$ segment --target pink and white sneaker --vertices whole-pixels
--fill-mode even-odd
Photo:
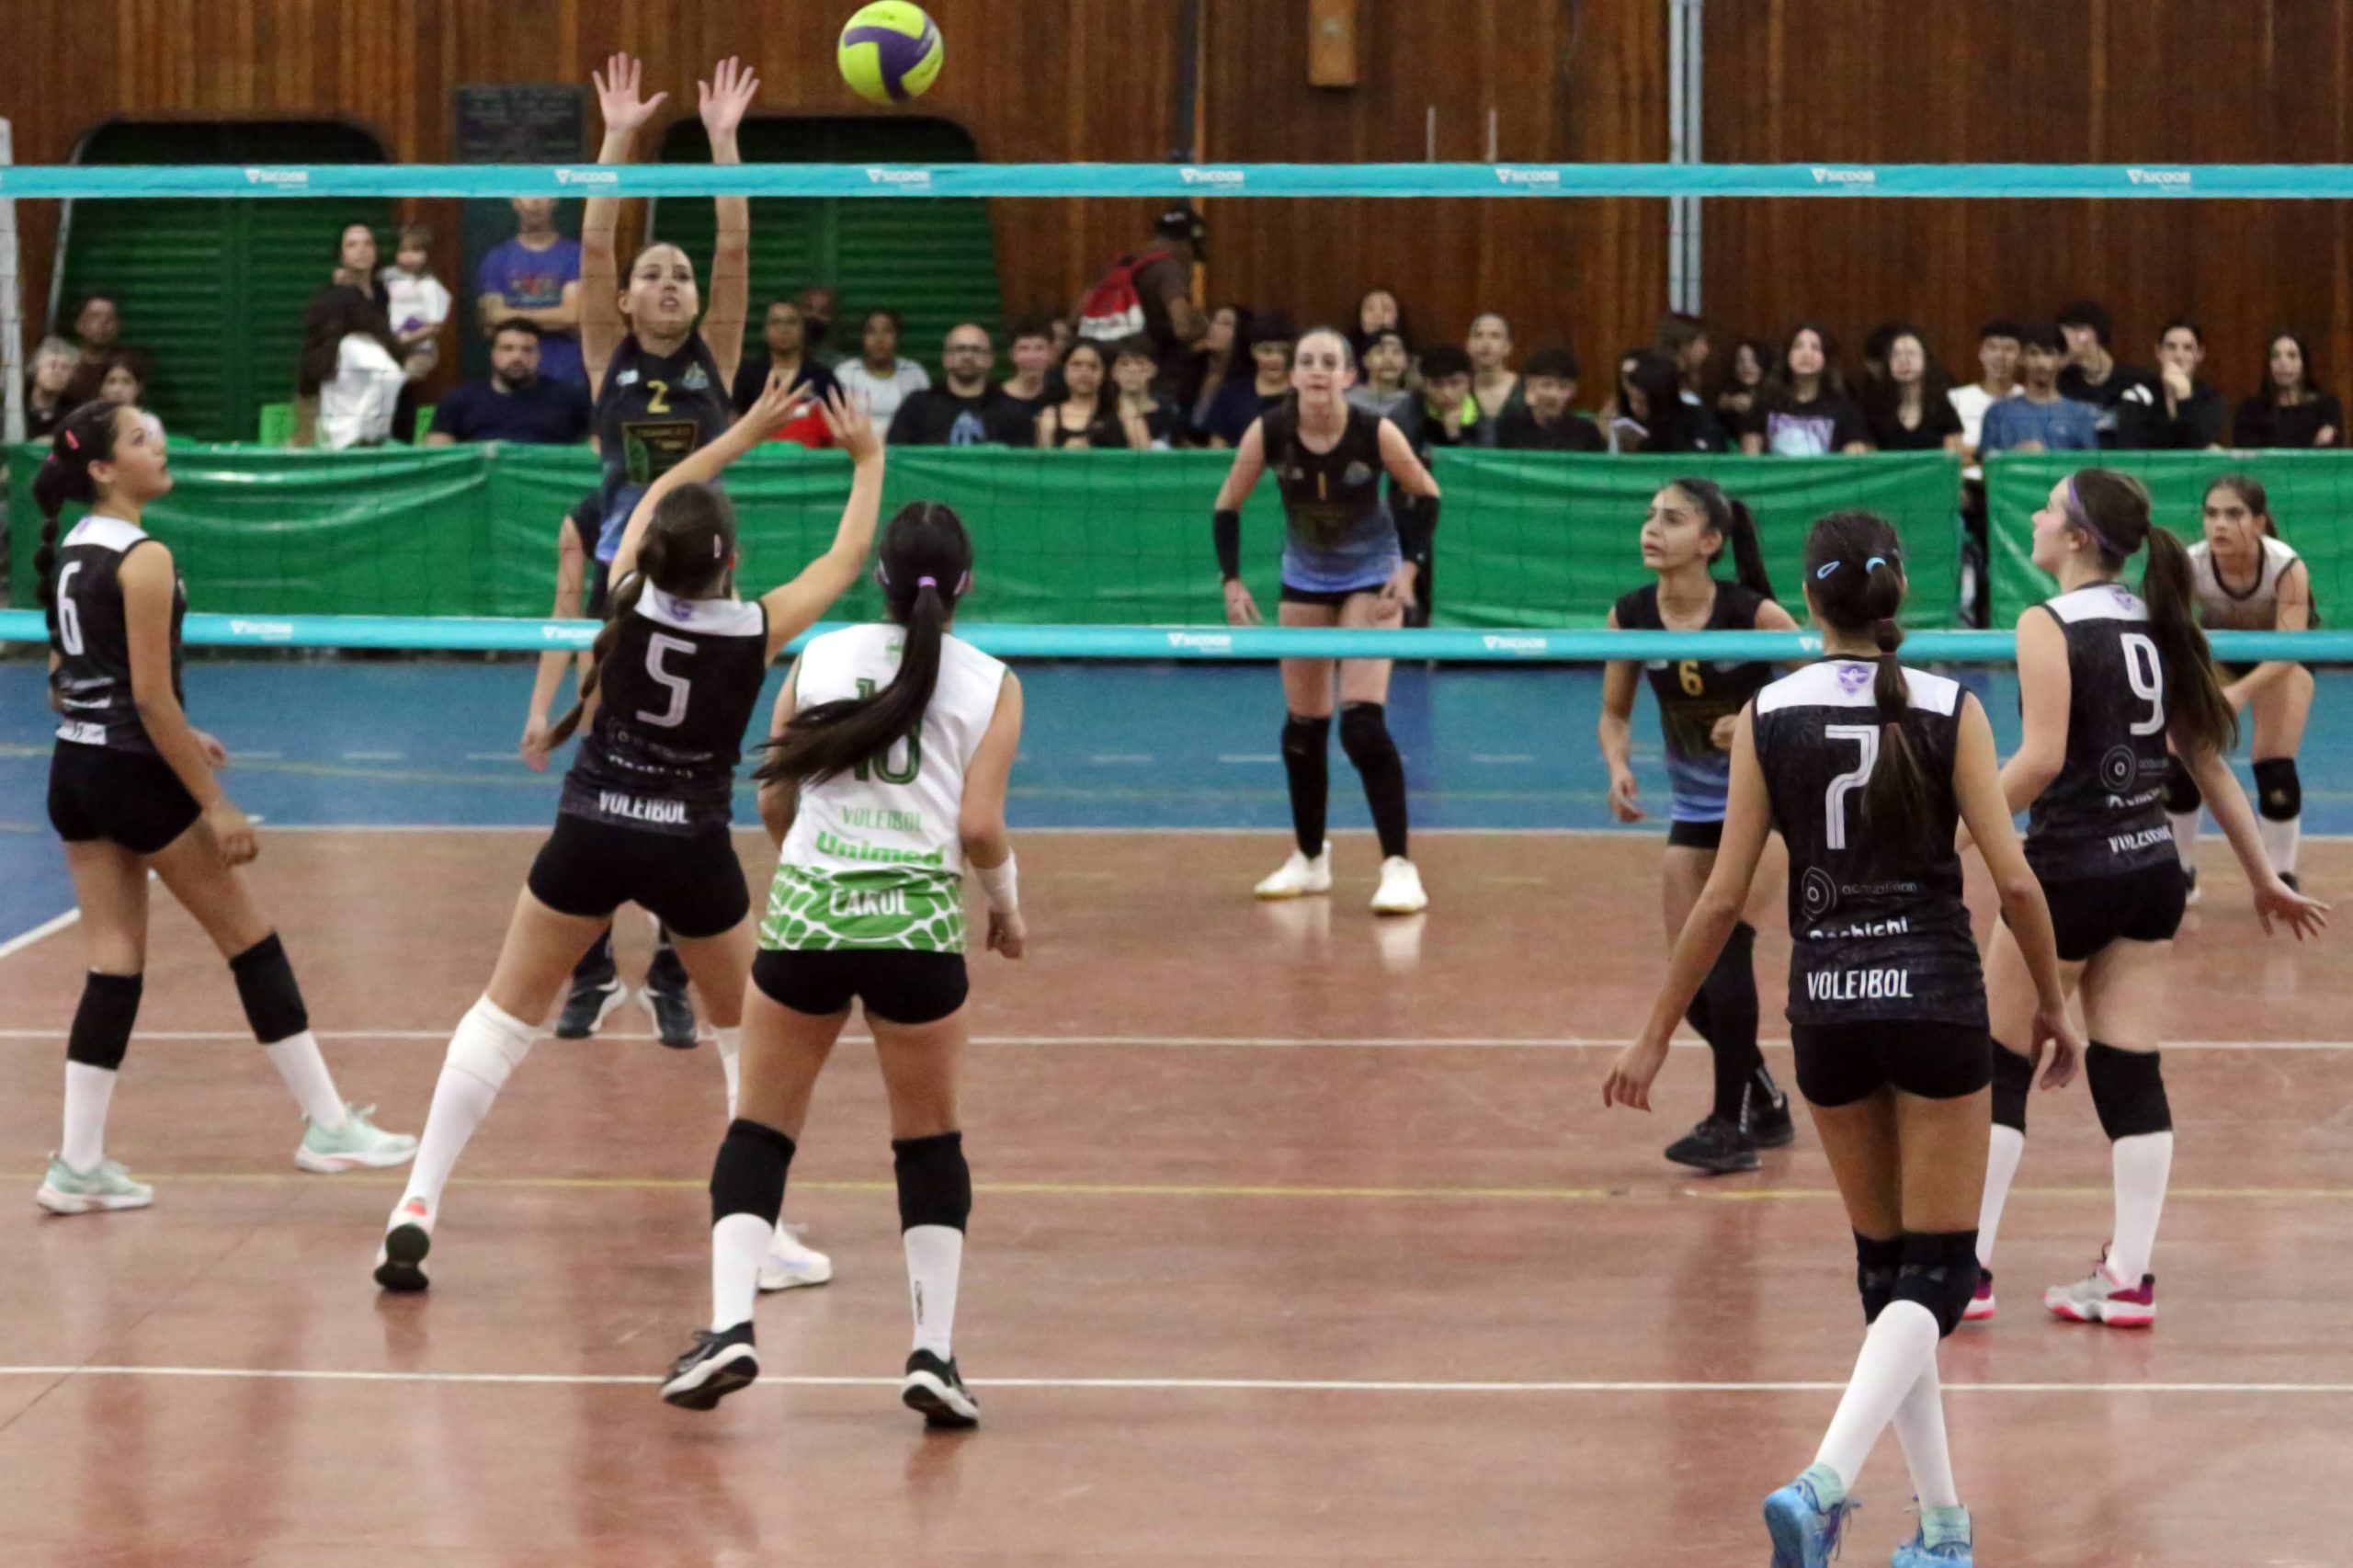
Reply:
[[[2112,1273],[2104,1255],[2088,1278],[2072,1284],[2052,1287],[2045,1292],[2044,1304],[2053,1314],[2072,1322],[2103,1324],[2110,1326],[2138,1328],[2152,1327],[2154,1320],[2154,1275],[2144,1273],[2135,1286],[2128,1286]]]
[[[1997,1308],[1993,1272],[1981,1267],[1972,1299],[1964,1310],[1963,1322],[1984,1322],[1995,1317]]]

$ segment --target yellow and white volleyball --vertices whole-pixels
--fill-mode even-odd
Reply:
[[[879,0],[864,6],[850,17],[838,40],[838,66],[845,80],[860,97],[878,104],[905,103],[926,93],[938,76],[944,59],[944,41],[938,27],[920,7],[904,0]]]

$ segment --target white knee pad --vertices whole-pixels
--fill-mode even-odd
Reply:
[[[485,996],[477,1001],[460,1023],[449,1044],[445,1065],[472,1075],[495,1090],[501,1090],[528,1053],[537,1035],[537,1028],[506,1014]]]

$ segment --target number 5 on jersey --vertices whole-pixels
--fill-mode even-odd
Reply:
[[[922,757],[919,727],[904,735],[905,756],[903,768],[892,768],[886,752],[879,761],[862,761],[855,767],[855,778],[860,782],[880,781],[887,784],[904,785],[912,783],[919,774]],[[868,677],[858,677],[857,683],[859,699],[871,699],[878,689],[875,681]]]

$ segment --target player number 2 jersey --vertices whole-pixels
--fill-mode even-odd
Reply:
[[[1922,849],[1901,865],[1878,851],[1862,814],[1863,790],[1879,761],[1886,733],[1872,689],[1877,666],[1867,661],[1829,660],[1775,681],[1756,698],[1752,732],[1776,826],[1790,848],[1789,921],[1793,939],[1787,1017],[1795,1026],[1909,1019],[1984,1028],[1986,1014],[1981,966],[1963,897],[1961,864],[1954,846],[1959,813],[1951,779],[1964,693],[1952,679],[1905,669],[1909,700],[1902,729],[1927,779],[1931,812]]]
[[[965,942],[960,820],[967,770],[995,714],[1006,666],[952,635],[943,638],[938,682],[919,729],[866,765],[802,788],[759,933],[764,948],[811,950],[865,948],[961,953]],[[798,710],[870,694],[888,685],[898,670],[905,633],[893,624],[875,623],[828,633],[811,642],[801,654],[795,685]]]
[[[2118,875],[2174,859],[2177,855],[2161,796],[2167,769],[2165,670],[2142,600],[2119,584],[2103,582],[2056,597],[2040,607],[2058,621],[2065,637],[2070,685],[2067,744],[2062,771],[2032,805],[2025,850],[2039,879],[2069,881]]]

